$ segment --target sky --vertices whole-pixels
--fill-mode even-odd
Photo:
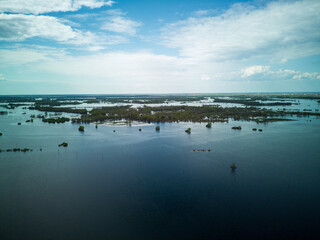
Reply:
[[[0,95],[33,94],[115,94],[158,93],[221,93],[244,92],[320,92],[320,0],[245,1],[183,0],[12,0],[0,0]]]

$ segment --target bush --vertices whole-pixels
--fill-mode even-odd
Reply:
[[[84,126],[80,126],[78,130],[82,132],[84,131]]]
[[[232,163],[230,167],[233,171],[234,170],[237,168],[235,164],[236,163]]]
[[[242,129],[241,126],[233,126],[232,129],[237,130],[241,130]]]
[[[191,128],[188,128],[188,129],[184,131],[189,134],[191,133]]]
[[[155,129],[156,131],[160,131],[160,126],[156,126]]]
[[[211,123],[207,123],[206,126],[207,128],[211,128],[212,126],[212,124]]]
[[[58,145],[59,147],[63,146],[64,147],[68,147],[68,143],[64,142]]]

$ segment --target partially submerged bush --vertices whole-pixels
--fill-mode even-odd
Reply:
[[[232,129],[237,130],[241,130],[242,129],[241,126],[233,126]]]
[[[207,129],[208,128],[211,128],[212,126],[212,122],[211,124],[210,122],[206,124]]]
[[[84,131],[84,126],[79,126],[78,130],[82,132]]]
[[[160,126],[156,126],[155,129],[156,131],[160,131]]]
[[[59,147],[63,146],[64,147],[68,147],[68,143],[64,142],[58,145]]]
[[[191,132],[191,128],[187,128],[189,129],[185,130],[185,132],[190,134]]]
[[[234,170],[237,168],[235,164],[236,163],[232,163],[230,167],[233,171]]]

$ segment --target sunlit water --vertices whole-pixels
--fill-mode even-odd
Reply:
[[[160,132],[155,132],[155,125],[123,127],[101,126],[96,129],[94,124],[86,124],[84,134],[78,131],[79,124],[49,124],[37,119],[32,123],[25,123],[31,114],[39,114],[37,111],[23,110],[19,107],[7,115],[0,116],[0,149],[31,147],[34,152],[0,152],[0,239],[175,239],[252,238],[300,238],[309,239],[313,235],[319,233],[320,215],[320,133],[320,120],[314,117],[302,118],[297,121],[260,124],[245,122],[213,123],[210,130],[203,124],[181,123],[162,123]],[[211,152],[193,152],[192,149],[211,149]],[[66,148],[57,146],[64,141],[70,145]],[[238,168],[234,171],[230,170],[230,165],[234,162]],[[262,133],[252,131],[253,127],[264,129]],[[242,125],[242,131],[230,129],[235,126]],[[183,131],[189,127],[193,130],[189,135]]]

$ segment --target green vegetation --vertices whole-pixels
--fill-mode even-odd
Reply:
[[[156,131],[160,131],[160,126],[156,126],[155,129]]]
[[[156,94],[134,95],[63,95],[52,95],[32,96],[28,97],[24,96],[0,96],[0,102],[9,104],[12,103],[17,103],[27,105],[26,103],[32,103],[38,106],[51,106],[74,105],[78,105],[84,103],[98,103],[102,102],[117,103],[165,103],[171,101],[175,101],[186,102],[203,100],[210,97],[219,100],[217,101],[232,99],[237,100],[258,101],[287,101],[293,99],[304,99],[317,100],[320,102],[320,93],[282,93],[276,94],[272,93],[258,94],[251,94]]]
[[[211,152],[211,150],[209,149],[193,149],[193,152]]]
[[[262,130],[264,129],[259,129],[260,132],[264,131]]]
[[[29,107],[30,110],[36,110],[46,112],[64,112],[68,113],[83,114],[87,114],[87,110],[85,109],[81,109],[67,108],[50,107],[38,105],[33,106],[35,107]]]
[[[237,168],[235,164],[236,163],[232,163],[230,167],[233,171],[234,170]]]
[[[142,131],[141,127],[140,129],[139,127],[139,131]]]
[[[264,109],[252,108],[253,107],[241,108],[234,107],[228,108],[224,108],[217,106],[210,106],[206,105],[201,107],[187,106],[172,106],[150,107],[146,106],[141,108],[131,108],[131,106],[102,107],[92,109],[89,113],[81,114],[81,117],[77,119],[72,119],[72,123],[80,123],[103,122],[107,120],[111,121],[124,120],[147,122],[177,122],[181,121],[186,122],[190,121],[193,122],[227,122],[230,118],[234,120],[243,120],[261,122],[268,122],[268,118],[273,117],[280,117],[286,114],[283,112],[278,112]],[[57,109],[59,111],[63,110]]]
[[[84,126],[79,126],[78,130],[82,132],[84,132]]]
[[[9,109],[15,109],[16,107],[23,106],[27,106],[28,104],[13,103],[9,103],[8,105],[2,105],[2,107]]]
[[[16,124],[19,125],[21,125],[21,123]]]
[[[216,98],[215,97],[214,102],[219,103],[227,103],[242,104],[248,106],[289,106],[293,104],[290,102],[270,102],[266,103],[260,102],[255,99],[226,99]],[[260,98],[259,100],[261,100]]]
[[[241,130],[242,129],[241,126],[233,126],[232,129],[237,130]]]
[[[7,115],[9,113],[6,111],[0,111],[0,115]]]
[[[35,105],[40,106],[54,106],[71,105],[77,105],[82,104],[82,102],[66,99],[43,99],[41,100],[36,100],[34,103]]]
[[[255,122],[260,123],[264,123],[273,122],[288,121],[295,121],[294,119],[280,118],[262,118],[264,119],[260,119]]]
[[[23,149],[19,148],[12,148],[14,149],[1,150],[0,148],[0,153],[3,152],[25,152],[23,153],[30,151],[34,151],[32,149],[26,148],[21,148]]]
[[[63,146],[64,147],[68,147],[68,143],[64,142],[58,145],[59,147]]]
[[[56,118],[42,118],[43,123],[44,122],[53,123],[64,123],[70,121],[70,119],[68,118],[63,117],[60,117]]]
[[[257,131],[257,128],[252,128],[253,131]]]
[[[189,128],[185,130],[186,133],[191,134],[191,128]]]
[[[2,136],[3,135],[0,131],[0,136]]]
[[[163,95],[159,94],[157,95],[92,95],[50,96],[20,97],[0,96],[0,102],[7,104],[7,108],[14,108],[18,106],[29,105],[29,109],[45,112],[45,116],[40,114],[36,116],[31,114],[30,118],[42,118],[44,122],[53,123],[60,123],[65,122],[67,118],[46,118],[48,112],[63,113],[70,113],[79,114],[81,117],[72,119],[72,123],[99,123],[107,120],[111,121],[126,120],[130,126],[131,121],[152,122],[206,122],[209,129],[212,123],[217,122],[227,122],[231,119],[237,121],[241,120],[262,123],[278,121],[293,121],[284,117],[289,116],[296,116],[301,117],[316,116],[320,116],[319,112],[313,112],[308,109],[304,111],[289,111],[285,109],[275,111],[262,108],[264,106],[285,106],[299,103],[295,99],[311,99],[320,101],[320,94],[189,94]],[[165,104],[171,102],[180,102],[184,103],[196,101],[206,100],[210,98],[217,103],[231,103],[244,105],[246,107],[220,107],[216,105],[204,105],[200,107],[192,106],[164,106],[152,107],[148,104],[154,103],[159,104]],[[78,105],[84,103],[101,103],[99,102],[124,103],[129,104],[125,106],[103,107],[96,107],[91,110],[81,109],[77,109],[73,107],[62,107],[68,105]],[[144,104],[144,107],[132,108],[131,104]]]

